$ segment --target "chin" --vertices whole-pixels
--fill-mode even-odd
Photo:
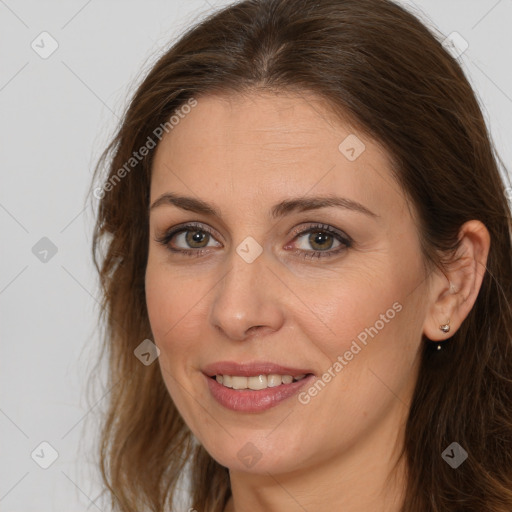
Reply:
[[[284,473],[296,470],[304,455],[303,446],[295,448],[289,445],[286,446],[286,451],[283,450],[284,445],[282,440],[278,440],[277,444],[271,443],[265,438],[266,434],[252,436],[245,434],[233,438],[226,434],[220,444],[218,439],[212,439],[210,443],[203,444],[208,453],[220,464],[233,471],[267,475],[271,473]],[[300,461],[297,453],[302,453]]]

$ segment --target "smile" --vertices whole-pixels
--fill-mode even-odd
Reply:
[[[290,375],[268,374],[260,374],[262,375],[250,376],[218,375],[211,378],[215,378],[217,382],[227,388],[238,390],[250,389],[253,390],[259,390],[281,386],[284,384],[290,384],[295,381],[299,381],[306,377],[306,374],[295,376]]]
[[[316,377],[312,374],[307,374],[298,380],[293,380],[287,384],[286,381],[290,379],[289,375],[279,376],[281,380],[280,384],[275,386],[269,387],[267,377],[267,383],[266,387],[254,390],[247,387],[246,381],[253,379],[259,379],[260,376],[248,377],[234,376],[234,381],[245,388],[239,389],[231,388],[217,381],[217,377],[214,378],[205,376],[210,393],[213,399],[224,408],[243,413],[260,413],[279,405],[300,392],[303,387],[309,385]],[[223,380],[227,376],[223,375]]]

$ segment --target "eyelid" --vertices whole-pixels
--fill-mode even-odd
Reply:
[[[287,236],[292,236],[295,238],[296,236],[305,234],[310,229],[314,229],[323,230],[337,234],[347,242],[353,242],[350,236],[344,232],[330,225],[313,221],[305,221],[298,226],[289,231]],[[208,225],[201,222],[193,221],[177,225],[172,228],[164,230],[161,235],[157,236],[158,240],[161,240],[171,234],[176,234],[181,230],[185,230],[192,227],[210,234],[213,235],[219,233]],[[302,224],[310,224],[310,227],[304,227]],[[221,234],[219,238],[224,238]]]
[[[352,238],[344,232],[328,224],[311,221],[307,221],[302,224],[310,224],[307,228],[302,225],[297,227],[293,229],[290,233],[293,237],[293,241],[298,235],[302,236],[310,232],[315,230],[328,232],[333,235],[336,235],[347,243],[352,245],[353,241]]]
[[[344,232],[330,225],[312,221],[306,221],[290,231],[288,236],[293,236],[291,243],[298,237],[306,236],[316,230],[325,232],[336,238],[340,242],[341,246],[333,250],[325,250],[327,251],[297,249],[294,253],[303,253],[305,257],[313,257],[317,256],[326,257],[334,256],[346,249],[352,247],[353,241],[351,237]],[[205,249],[208,253],[208,247],[201,248],[177,249],[170,248],[169,244],[172,238],[179,234],[195,229],[207,233],[218,242],[216,239],[216,231],[208,225],[201,222],[193,221],[177,225],[165,231],[162,235],[155,237],[155,241],[160,243],[168,248],[171,252],[185,255],[186,254],[194,253],[200,256]],[[302,224],[310,224],[307,228]]]
[[[155,241],[164,244],[162,245],[167,245],[170,241],[173,238],[177,235],[187,231],[191,231],[194,229],[207,233],[215,239],[217,231],[205,224],[198,222],[192,221],[194,222],[188,222],[181,224],[179,224],[163,231],[162,234],[155,236]],[[180,250],[176,250],[177,252]]]

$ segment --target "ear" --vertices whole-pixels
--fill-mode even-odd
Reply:
[[[477,298],[485,273],[490,244],[490,235],[483,222],[472,220],[465,223],[459,231],[460,246],[448,266],[443,272],[437,271],[432,274],[429,289],[429,304],[423,328],[424,336],[433,341],[440,341],[451,337],[458,329],[471,310]],[[448,333],[444,333],[439,327],[449,323],[450,329]]]

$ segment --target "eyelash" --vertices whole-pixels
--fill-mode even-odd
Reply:
[[[324,224],[313,224],[305,230],[295,233],[293,240],[306,234],[319,231],[323,233],[327,233],[335,237],[342,245],[335,250],[329,251],[320,251],[310,250],[312,251],[296,250],[292,252],[306,259],[329,257],[334,256],[351,247],[353,242],[351,238]],[[214,233],[208,226],[196,223],[189,223],[176,228],[174,228],[166,232],[160,237],[156,238],[155,241],[163,245],[169,250],[174,253],[179,253],[183,255],[200,257],[205,251],[202,249],[172,249],[169,244],[174,236],[183,232],[192,231],[199,231],[208,234],[213,237]]]

